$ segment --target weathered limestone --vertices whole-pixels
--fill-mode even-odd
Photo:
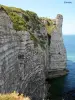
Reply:
[[[57,70],[62,69],[64,69],[66,65],[66,52],[63,41],[62,34],[62,23],[63,19],[62,15],[57,15],[56,20],[56,24],[57,28],[51,35],[51,39],[50,52],[51,56],[50,63],[51,61],[50,66],[50,68],[53,69],[59,69]]]
[[[23,35],[21,36],[23,41],[20,43],[20,50],[18,56],[19,62],[19,66],[21,74],[20,76],[22,83],[23,84],[19,83],[19,87],[20,89],[19,91],[24,93],[25,94],[30,96],[30,98],[31,96],[33,100],[36,99],[34,100],[38,100],[39,97],[39,100],[41,100],[44,96],[44,87],[45,81],[44,66],[45,68],[44,63],[44,56],[43,51],[39,50],[39,48],[34,48],[34,45],[32,40],[30,40],[30,34],[27,32],[19,32],[17,33]]]
[[[17,87],[17,83],[18,79],[17,77],[19,73],[16,71],[19,69],[17,68],[19,64],[18,63],[18,58],[17,58],[19,50],[19,47],[17,43],[17,39],[18,39],[15,33],[16,33],[16,31],[12,31],[13,27],[12,23],[8,15],[2,10],[0,10],[0,27],[1,25],[0,34],[0,92],[4,92],[2,93],[14,91]],[[16,68],[17,70],[15,70]]]
[[[16,32],[17,31],[13,30],[13,24],[10,19],[8,15],[2,10],[0,10],[0,92],[5,93],[7,92],[18,91],[19,93],[23,93],[31,97],[32,100],[42,100],[45,96],[46,90],[45,83],[45,79],[47,78],[45,74],[46,71],[50,72],[50,71],[62,69],[62,70],[65,69],[66,63],[66,53],[63,42],[62,35],[62,21],[63,19],[61,15],[58,15],[55,22],[56,22],[57,28],[51,35],[51,42],[50,47],[47,53],[49,53],[49,56],[46,55],[46,50],[42,50],[38,45],[35,49],[33,40],[30,39],[30,35],[29,32],[25,31],[26,32],[22,31]],[[46,41],[47,36],[47,32],[45,28],[43,27],[42,27],[39,32],[34,31],[36,32],[34,34],[40,38],[42,37],[44,40],[44,36]],[[47,59],[48,57],[48,61]],[[49,64],[48,62],[49,60]]]
[[[9,92],[13,92],[14,90],[19,92],[20,93],[24,93],[26,95],[30,96],[32,100],[38,100],[39,97],[39,100],[43,100],[41,99],[44,98],[45,91],[44,93],[45,86],[45,82],[44,65],[44,55],[43,51],[39,48],[34,48],[34,44],[32,40],[30,38],[30,34],[27,32],[17,32],[13,30],[13,26],[11,21],[8,15],[2,10],[0,12],[0,44],[0,92],[4,93]]]
[[[63,41],[62,34],[62,28],[63,16],[59,14],[58,14],[56,18],[56,28],[52,34],[51,33],[51,37],[50,52],[50,57],[49,61],[50,59],[49,72],[50,72],[49,76],[50,78],[53,77],[61,76],[66,74],[66,67],[65,69],[66,64],[66,60],[67,60],[66,56],[66,52]],[[52,73],[54,72],[54,74],[52,77]]]

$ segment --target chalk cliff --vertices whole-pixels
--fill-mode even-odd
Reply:
[[[26,28],[26,29],[22,26],[15,25],[11,17],[3,6],[1,6],[0,9],[0,92],[3,93],[11,92],[15,90],[16,91],[20,93],[24,93],[26,95],[30,96],[32,100],[40,100],[44,99],[47,93],[46,84],[47,86],[46,78],[50,77],[49,78],[57,76],[66,74],[66,70],[65,72],[66,66],[66,52],[63,41],[62,34],[62,26],[63,16],[59,14],[57,16],[55,20],[45,19],[47,18],[41,18],[39,19],[36,17],[38,16],[32,16],[35,18],[33,18],[34,20],[28,18],[30,18],[28,15],[24,16],[23,13],[19,12],[11,11],[16,13],[18,17],[18,20],[23,17],[24,18],[27,20],[27,24],[21,22],[23,21],[22,19],[20,24],[19,22],[19,25],[23,25],[24,24]],[[49,28],[47,27],[51,27],[51,22],[55,26],[54,31],[50,31],[51,33],[51,34],[49,33]],[[35,22],[38,19],[38,21],[38,23]],[[27,14],[29,13],[28,11]],[[15,17],[14,13],[13,14]]]

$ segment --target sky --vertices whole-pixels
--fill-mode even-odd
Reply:
[[[28,10],[36,12],[38,15],[38,16],[43,17],[48,17],[54,19],[57,15],[58,14],[62,14],[63,16],[63,25],[62,30],[64,35],[69,35],[74,34],[75,36],[75,0],[0,0],[0,4],[10,6],[21,8],[25,10]],[[69,2],[70,2],[72,3],[67,3]],[[65,1],[66,3],[64,3]]]

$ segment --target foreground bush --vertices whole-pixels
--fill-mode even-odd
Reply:
[[[28,97],[24,97],[23,94],[19,95],[18,93],[14,92],[15,93],[12,93],[8,94],[10,93],[6,94],[0,94],[0,100],[30,100],[30,98]]]

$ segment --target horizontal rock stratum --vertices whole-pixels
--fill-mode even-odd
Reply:
[[[46,79],[49,78],[54,77],[57,75],[58,76],[66,74],[66,70],[65,72],[66,66],[66,52],[63,41],[62,34],[62,28],[63,16],[59,14],[57,15],[56,19],[51,19],[42,17],[38,17],[36,13],[29,11],[25,11],[21,9],[17,8],[0,5],[0,93],[7,93],[15,91],[22,93],[30,97],[31,99],[32,100],[44,100],[47,94],[47,84]]]

